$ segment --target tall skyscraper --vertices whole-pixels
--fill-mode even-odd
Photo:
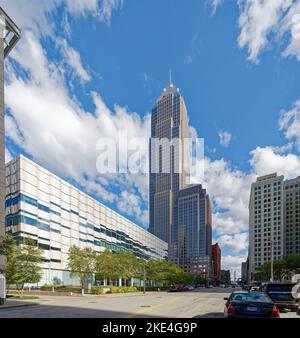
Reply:
[[[152,112],[151,125],[151,136],[149,149],[150,159],[150,218],[149,231],[168,243],[169,260],[187,271],[205,274],[208,279],[212,277],[212,253],[211,249],[212,233],[211,207],[209,197],[205,189],[200,185],[189,185],[189,145],[187,141],[189,136],[188,123],[188,116],[184,100],[171,80],[168,86],[159,98]]]
[[[300,177],[290,180],[284,181],[284,255],[288,256],[293,255],[300,255]]]
[[[283,224],[284,215],[283,186],[284,176],[279,176],[275,173],[266,176],[258,177],[256,182],[252,184],[249,207],[249,276],[252,281],[253,279],[253,274],[263,263],[270,262],[272,257],[275,261],[283,257],[284,251],[284,222]]]
[[[171,80],[167,87],[161,95],[152,111],[151,126],[151,136],[149,153],[150,161],[150,199],[149,204],[150,210],[149,231],[169,244],[169,258],[173,261],[173,257],[178,257],[177,247],[178,227],[178,211],[177,202],[179,190],[185,187],[187,179],[188,154],[185,150],[184,143],[184,139],[188,139],[188,119],[186,107],[183,98]]]

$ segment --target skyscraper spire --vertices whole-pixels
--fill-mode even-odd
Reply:
[[[172,81],[172,71],[170,68],[169,73],[169,82],[171,85]]]

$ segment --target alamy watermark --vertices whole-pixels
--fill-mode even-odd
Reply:
[[[128,137],[128,130],[120,130],[117,135],[113,135],[113,137],[105,137],[101,138],[97,141],[96,148],[98,152],[96,163],[96,169],[99,174],[186,174],[189,178],[190,183],[201,183],[204,176],[204,139],[200,138],[174,138],[170,139],[166,138],[160,138]]]

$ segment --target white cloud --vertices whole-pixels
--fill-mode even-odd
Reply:
[[[64,64],[57,64],[49,60],[38,36],[29,30],[25,30],[22,37],[23,45],[12,56],[18,64],[29,75],[17,75],[12,63],[7,63],[6,71],[7,79],[5,90],[5,98],[10,114],[6,116],[6,136],[24,150],[32,155],[34,159],[59,175],[67,178],[71,178],[84,187],[89,192],[97,195],[105,201],[118,203],[124,212],[135,217],[146,225],[147,212],[136,206],[129,209],[124,207],[124,194],[129,193],[129,201],[133,200],[133,194],[137,194],[137,201],[142,205],[148,199],[148,178],[144,175],[118,175],[107,177],[99,176],[96,170],[96,159],[98,155],[96,148],[96,144],[99,137],[112,136],[116,138],[120,130],[127,130],[129,140],[135,137],[149,137],[150,125],[149,115],[142,118],[137,114],[115,104],[113,112],[107,107],[100,95],[94,92],[90,94],[95,107],[93,113],[84,111],[77,99],[70,94],[65,84],[66,82]],[[113,188],[124,192],[123,194],[111,193]],[[147,147],[141,151],[146,154],[148,150]],[[14,99],[16,91],[18,95],[18,100]],[[78,74],[84,78],[85,74]]]
[[[281,175],[283,174],[288,179],[297,177],[300,173],[300,157],[296,155],[291,153],[287,154],[280,154],[276,153],[272,147],[258,147],[251,152],[251,156],[250,163],[254,171],[260,176],[275,172]]]
[[[142,206],[142,199],[136,194],[130,193],[126,191],[123,191],[118,201],[118,209],[122,212],[128,214],[126,215],[134,216],[142,222],[142,224],[147,224],[149,218],[148,209],[142,209],[141,204]]]
[[[238,43],[241,48],[246,48],[248,52],[248,60],[258,63],[261,53],[267,49],[272,47],[272,43],[277,43],[284,48],[283,57],[293,56],[300,60],[300,0],[236,0],[240,13],[238,22],[240,30],[240,34],[238,38]],[[220,0],[211,0],[212,9],[214,14],[217,7],[221,5],[224,1]]]
[[[233,253],[237,254],[248,249],[248,232],[244,232],[246,233],[242,233],[230,235],[223,235],[218,238],[217,241],[221,248],[221,250],[224,248],[228,249]]]
[[[10,151],[6,148],[5,149],[5,163],[8,163],[13,157]]]
[[[227,131],[221,131],[218,133],[220,144],[224,147],[229,147],[230,144],[232,139],[232,134]]]
[[[247,174],[237,169],[231,167],[230,163],[222,159],[213,161],[207,158],[204,161],[204,176],[203,185],[209,192],[213,205],[213,228],[216,233],[221,234],[237,234],[248,230],[248,207],[250,187],[255,178],[255,174]]]
[[[288,111],[283,111],[280,118],[279,123],[280,130],[284,131],[285,137],[289,140],[291,140],[295,141],[298,148],[300,151],[300,100],[299,100],[294,103],[294,104],[292,109]]]
[[[278,31],[280,23],[285,13],[293,3],[293,0],[274,0],[270,1],[252,0],[239,0],[240,12],[239,25],[241,31],[238,42],[240,47],[248,49],[248,59],[252,61],[257,62],[260,54],[266,47],[270,41],[268,40],[270,33]]]
[[[71,14],[79,16],[88,14],[92,14],[93,16],[98,17],[102,21],[110,23],[111,19],[113,10],[118,9],[122,6],[124,0],[67,0],[67,6]]]
[[[234,273],[236,273],[236,278],[240,278],[241,276],[241,263],[246,261],[247,257],[245,256],[236,256],[228,255],[222,257],[222,263],[221,261],[222,267],[222,269],[231,271],[231,278],[233,281],[234,277]]]
[[[217,9],[224,1],[225,0],[211,0],[212,12],[213,16],[215,14]]]
[[[63,40],[59,43],[62,48],[62,52],[65,57],[66,63],[72,68],[82,81],[86,82],[91,80],[90,76],[83,66],[80,54],[76,50],[69,46],[66,40]]]

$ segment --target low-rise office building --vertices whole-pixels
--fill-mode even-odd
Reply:
[[[163,241],[88,195],[64,180],[25,157],[22,155],[10,161],[6,166],[6,231],[12,234],[19,243],[26,237],[33,238],[44,251],[43,276],[40,285],[47,284],[52,284],[54,280],[67,285],[74,284],[75,280],[71,278],[67,268],[69,248],[73,245],[81,247],[92,247],[96,252],[101,252],[107,249],[114,251],[129,251],[139,258],[146,258],[163,259],[168,257],[168,245]]]

